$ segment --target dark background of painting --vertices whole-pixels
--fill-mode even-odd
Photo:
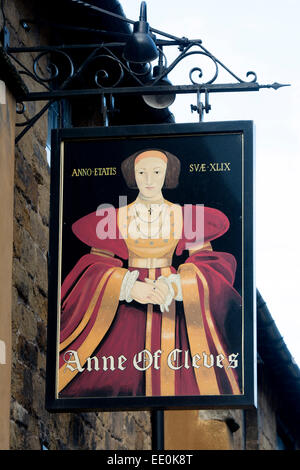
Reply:
[[[151,148],[158,148],[169,151],[178,157],[181,162],[181,171],[178,188],[170,190],[164,189],[163,194],[166,200],[182,205],[187,204],[201,204],[221,210],[229,218],[230,226],[228,232],[218,239],[212,242],[213,250],[229,252],[234,255],[237,261],[237,269],[235,287],[241,294],[242,267],[242,133],[210,133],[212,134],[184,135],[163,135],[147,137],[102,138],[96,140],[64,141],[63,223],[62,254],[62,282],[81,256],[89,252],[90,248],[77,239],[73,233],[71,227],[74,222],[86,214],[96,211],[97,207],[103,203],[113,204],[117,208],[119,204],[119,195],[127,196],[127,203],[134,201],[139,191],[128,189],[121,172],[121,162],[136,151]],[[219,172],[210,171],[202,172],[190,172],[190,163],[211,163],[230,162],[231,171]],[[117,167],[116,175],[100,176],[72,176],[74,168],[104,168],[107,167]],[[188,253],[184,252],[181,257],[174,256],[173,264],[175,268],[187,258]]]
[[[49,298],[47,364],[47,409],[168,409],[213,407],[228,408],[255,406],[255,353],[255,295],[253,231],[254,227],[253,180],[253,123],[249,121],[229,121],[212,123],[127,126],[112,126],[105,128],[79,128],[52,130],[49,268]],[[127,397],[108,398],[102,397],[88,398],[56,399],[57,364],[57,336],[59,332],[58,314],[60,298],[60,284],[81,257],[90,251],[90,247],[78,240],[72,232],[72,224],[80,218],[96,210],[100,204],[108,203],[118,207],[120,195],[128,197],[126,203],[134,202],[138,190],[128,190],[121,173],[121,162],[133,153],[149,148],[161,148],[173,153],[181,160],[181,173],[178,188],[164,191],[164,196],[167,200],[180,204],[203,204],[220,210],[226,214],[231,224],[227,233],[212,242],[214,250],[232,253],[237,261],[235,287],[243,296],[243,308],[229,307],[224,332],[228,339],[228,351],[239,353],[241,367],[237,371],[243,390],[243,395],[171,397],[135,397],[133,401]],[[189,169],[190,163],[218,163],[231,162],[231,172],[219,172],[191,173]],[[80,168],[102,168],[117,167],[117,175],[99,176],[72,177],[73,170]],[[184,252],[181,258],[174,256],[173,265],[177,266],[186,260],[188,253]],[[62,245],[59,236],[61,202],[63,206]],[[64,146],[64,166],[61,173],[60,163]],[[242,204],[244,200],[244,223],[242,219]],[[62,172],[63,194],[60,190]],[[244,190],[242,181],[244,175]]]

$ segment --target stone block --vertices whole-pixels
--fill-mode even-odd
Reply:
[[[27,432],[26,435],[26,448],[32,450],[41,450],[41,442],[40,419],[39,419],[34,415],[30,415]]]
[[[40,117],[38,121],[38,126],[37,124],[34,128],[34,133],[37,139],[44,149],[46,146],[48,135],[48,114],[46,110]],[[42,111],[45,106],[45,102],[37,102],[36,107],[36,109],[37,113],[41,111]]]
[[[258,428],[258,416],[257,410],[253,409],[248,409],[250,410],[245,410],[245,434],[246,446],[246,450],[258,450],[258,440],[259,442],[258,435],[259,435]]]
[[[15,258],[19,259],[21,258],[22,248],[22,227],[15,221],[14,220],[13,241],[13,249]]]
[[[34,281],[33,284],[32,289],[29,290],[28,303],[30,307],[33,311],[34,312],[37,319],[39,319],[46,325],[47,320],[48,308],[48,300],[44,292],[41,291]],[[42,334],[42,330],[37,332],[38,337]],[[42,335],[41,338],[39,339],[42,339]]]
[[[40,376],[43,381],[43,384],[46,378],[46,357],[45,353],[44,353],[39,350],[38,351],[38,358],[37,369]]]
[[[32,372],[31,368],[26,367],[24,368],[23,383],[23,398],[24,406],[27,408],[30,413],[32,413],[33,393],[33,379]]]
[[[27,132],[18,142],[15,147],[15,151],[16,155],[21,157],[25,159],[29,165],[32,158],[31,158],[33,151],[33,128],[30,128]],[[24,117],[20,114],[18,118],[18,122],[20,122],[24,121]],[[15,134],[18,135],[18,129]],[[19,129],[22,130],[21,126]]]
[[[129,429],[125,430],[125,413],[123,412],[113,412],[112,415],[111,429],[113,432],[113,434],[116,439],[120,438],[124,433],[124,429],[128,435],[128,430]]]
[[[15,256],[19,259],[22,266],[29,276],[34,277],[36,273],[37,269],[37,265],[38,259],[40,262],[40,255],[38,258],[37,248],[32,238],[29,233],[15,222],[14,225],[14,252]]]
[[[38,200],[38,211],[41,217],[43,224],[47,226],[49,225],[50,205],[50,192],[48,187],[40,185],[39,189]]]
[[[37,366],[37,361],[38,351],[37,346],[33,343],[27,340],[23,335],[19,335],[18,340],[18,348],[17,352],[20,360],[26,364],[26,365],[32,369],[35,369]]]
[[[31,210],[30,213],[30,234],[42,252],[46,254],[48,252],[49,244],[49,232],[47,227],[45,227],[39,214]]]
[[[30,207],[21,192],[16,188],[15,187],[14,198],[14,214],[18,223],[22,226],[29,232],[30,230]]]
[[[103,435],[104,437],[104,432],[103,430],[101,431],[97,431],[97,433],[95,433],[94,440],[94,449],[96,450],[100,450],[104,448],[103,441],[104,443]]]
[[[42,184],[46,185],[49,190],[50,176],[50,169],[47,160],[47,156],[45,146],[43,146],[38,142],[33,142],[33,146],[32,165],[34,169],[36,179],[37,179],[38,183],[42,185]]]
[[[36,252],[36,260],[35,269],[34,271],[36,284],[45,297],[46,295],[47,297],[48,287],[48,263],[46,255],[39,249],[37,249]]]
[[[145,439],[145,435],[144,434],[141,430],[137,430],[137,431],[135,434],[135,440],[134,449],[139,450],[143,450],[147,449],[147,445],[149,445],[149,439]]]
[[[11,419],[17,424],[22,426],[26,428],[28,427],[29,419],[29,415],[27,410],[19,403],[15,401],[12,401],[11,406]]]
[[[41,450],[41,444],[38,435],[35,434],[31,432],[26,434],[26,449],[33,450]]]
[[[24,45],[29,46],[34,46],[45,43],[45,40],[42,39],[44,35],[46,39],[46,34],[42,34],[40,28],[35,27],[33,26],[28,33],[20,24],[20,20],[24,18],[31,18],[33,14],[32,9],[33,5],[32,1],[25,2],[20,0],[14,0],[14,2],[10,1],[6,3],[9,4],[9,9],[5,4],[5,11],[7,18],[8,25],[11,35],[11,45],[18,46]],[[19,54],[21,60],[27,54]],[[33,67],[28,67],[31,69]]]
[[[260,436],[259,441],[259,450],[277,450],[276,447],[276,439],[274,440],[275,439],[270,440],[270,438],[271,436],[268,437],[268,436],[262,433]]]
[[[18,297],[17,302],[22,301],[25,305],[28,302],[29,292],[32,286],[32,281],[25,270],[19,258],[14,258],[13,263],[13,286],[17,289]],[[20,258],[21,256],[21,250],[20,252]]]
[[[70,424],[71,424],[71,442],[74,447],[77,448],[85,449],[87,444],[86,439],[85,427],[83,423],[83,420],[77,415],[73,415],[73,417]]]
[[[17,450],[23,450],[26,448],[25,445],[26,430],[25,428],[20,426],[12,420],[10,422],[10,449]]]
[[[81,413],[81,416],[84,421],[90,426],[95,429],[97,426],[97,421],[96,414],[92,412],[89,412],[85,413]]]
[[[115,445],[115,441],[112,437],[110,433],[107,431],[104,436],[103,447],[100,448],[105,449],[115,450],[116,449]]]
[[[40,350],[45,353],[47,348],[47,329],[45,323],[41,321],[38,321],[37,324],[37,335],[36,339]]]
[[[45,146],[38,142],[34,132],[27,131],[31,134],[28,136],[24,136],[18,143],[16,148],[18,153],[24,158],[32,170],[34,176],[36,180],[39,185],[45,185],[49,191],[50,179],[50,169],[47,160],[47,156]]]
[[[20,361],[16,362],[15,359],[12,366],[12,376],[11,383],[12,399],[13,399],[20,403],[23,407],[27,409],[27,407],[25,403],[23,390],[24,388],[24,377],[26,366],[22,363]]]
[[[18,152],[16,152],[15,175],[15,184],[22,192],[27,201],[29,202],[34,210],[37,210],[38,198],[38,183],[35,177],[32,169],[28,163],[22,155]]]
[[[41,420],[41,418],[45,419],[47,415],[47,413],[45,409],[45,381],[41,376],[40,371],[41,370],[37,369],[33,371],[32,372],[32,377],[34,384],[33,391],[32,410],[34,411],[35,415],[40,417]]]
[[[17,305],[13,307],[13,319],[12,324],[14,335],[13,339],[15,344],[16,341],[16,346],[19,339],[19,335],[20,333],[24,335],[28,341],[34,341],[36,337],[37,333],[37,329],[36,320],[34,313],[26,306],[22,303],[18,303]]]

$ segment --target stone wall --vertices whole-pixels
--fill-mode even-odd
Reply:
[[[45,409],[45,372],[46,360],[47,300],[48,289],[47,266],[49,227],[49,202],[50,176],[45,149],[47,136],[47,115],[45,114],[18,143],[15,150],[14,223],[13,246],[12,329],[11,417],[10,448],[40,450],[43,443],[51,450],[60,449],[151,449],[151,431],[150,414],[146,412],[64,413],[50,414]],[[34,25],[27,34],[20,25],[20,18],[33,18],[35,1],[5,0],[4,9],[7,19],[7,25],[10,31],[12,45],[36,45],[48,43],[46,39]],[[19,115],[18,120],[22,121],[38,112],[45,103],[29,103],[24,117]],[[30,66],[30,61],[22,56],[22,60]]]
[[[165,412],[165,445],[167,450],[185,449],[192,450],[196,449],[205,450],[278,450],[277,433],[277,407],[279,398],[277,390],[270,380],[269,373],[261,360],[258,365],[258,387],[257,408],[241,410],[209,410],[171,411]]]
[[[277,450],[278,446],[277,437],[278,439],[277,416],[278,400],[280,400],[277,389],[272,382],[267,369],[261,359],[258,363],[257,371],[258,389],[258,404],[257,409],[249,410],[245,411],[245,422],[244,426],[245,438],[245,450]]]
[[[0,268],[0,395],[1,399],[0,414],[0,449],[8,449],[9,445],[9,424],[10,402],[11,362],[11,319],[12,301],[11,296],[12,264],[13,230],[13,198],[14,176],[14,132],[15,124],[14,120],[15,110],[15,101],[12,95],[5,85],[3,81],[0,81],[0,164],[0,257],[1,261]]]
[[[258,432],[258,448],[261,450],[276,450],[277,446],[277,430],[276,413],[278,396],[274,392],[274,388],[268,378],[268,372],[261,363],[258,366],[258,379],[259,383],[258,400],[257,424]]]
[[[244,435],[244,413],[240,410],[189,410],[187,411],[169,411],[165,412],[165,446],[166,450],[177,450],[181,449],[194,450],[244,450],[245,446]]]

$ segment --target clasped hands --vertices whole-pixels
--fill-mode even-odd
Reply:
[[[131,297],[136,301],[142,304],[146,304],[150,303],[153,304],[164,305],[167,299],[169,292],[169,288],[166,282],[165,283],[162,279],[158,280],[151,280],[145,277],[145,281],[136,281],[133,286],[131,290]]]

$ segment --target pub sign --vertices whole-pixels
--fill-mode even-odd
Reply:
[[[219,408],[241,408],[255,405],[255,340],[253,236],[253,124],[249,121],[54,130],[52,134],[48,341],[46,405],[48,410]]]

